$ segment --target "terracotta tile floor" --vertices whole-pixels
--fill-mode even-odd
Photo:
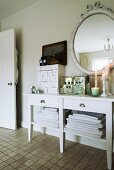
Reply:
[[[33,170],[85,170],[107,170],[106,156],[106,152],[95,148],[68,141],[65,142],[65,150],[64,154],[59,153],[59,139],[55,137],[47,135],[42,135],[41,133],[35,132],[33,134],[33,138],[31,143],[28,142],[27,133],[27,129],[21,128],[16,131],[11,130],[2,128],[0,128],[0,170],[26,170],[24,169]]]

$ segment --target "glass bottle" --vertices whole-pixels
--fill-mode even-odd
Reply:
[[[84,95],[84,90],[83,86],[79,86],[78,91],[79,96],[80,95]]]
[[[66,94],[67,92],[66,86],[66,82],[64,82],[63,89],[63,93]]]
[[[91,94],[91,90],[90,83],[87,83],[86,88],[86,94],[89,95]]]
[[[64,87],[62,85],[60,88],[60,93],[63,94],[64,92]]]
[[[73,86],[73,94],[77,95],[78,93],[78,83],[77,80]]]
[[[67,94],[71,95],[72,93],[71,85],[68,86],[68,90]]]
[[[71,94],[73,94],[73,82],[71,82]]]

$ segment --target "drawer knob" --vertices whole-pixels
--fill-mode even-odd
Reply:
[[[80,102],[80,107],[86,107],[85,104],[81,103]]]
[[[45,103],[45,100],[41,100],[40,103]]]

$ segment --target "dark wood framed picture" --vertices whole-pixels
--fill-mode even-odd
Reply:
[[[47,59],[47,64],[57,64],[66,65],[67,63],[67,41],[63,41],[55,43],[42,46],[42,54],[43,58],[45,56]]]

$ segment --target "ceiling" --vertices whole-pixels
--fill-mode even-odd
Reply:
[[[0,0],[0,20],[10,16],[27,7],[28,6],[29,6],[38,1],[40,0]]]

